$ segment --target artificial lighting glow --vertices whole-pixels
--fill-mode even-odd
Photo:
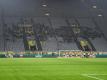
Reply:
[[[50,16],[50,13],[45,13],[46,16]]]
[[[102,14],[98,14],[99,18],[100,17],[104,16]]]
[[[91,6],[96,9],[98,7],[96,6]]]
[[[45,4],[41,5],[44,7],[47,7],[47,5]]]

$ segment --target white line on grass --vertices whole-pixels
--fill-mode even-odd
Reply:
[[[107,75],[107,74],[85,74],[88,75]]]
[[[105,80],[97,77],[93,77],[96,75],[107,75],[107,74],[83,74],[81,75],[87,77],[92,78],[98,80]]]

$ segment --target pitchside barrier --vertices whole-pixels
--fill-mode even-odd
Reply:
[[[107,58],[107,52],[98,52],[100,53],[96,54],[96,58]]]
[[[107,58],[107,52],[99,52],[89,51],[91,52],[87,51],[89,52],[78,50],[60,50],[58,51],[32,51],[18,52],[9,51],[5,52],[0,52],[0,58],[8,58],[9,57],[14,58],[12,57],[17,58],[61,58],[59,57],[68,58],[74,58],[72,57],[77,58],[96,58],[94,57],[99,58]]]

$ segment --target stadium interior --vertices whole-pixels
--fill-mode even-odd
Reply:
[[[0,49],[1,53],[6,52],[12,52],[19,53],[27,51],[31,51],[42,52],[40,51],[49,52],[53,52],[65,50],[72,51],[72,50],[89,51],[106,52],[107,50],[107,41],[106,20],[107,12],[105,7],[106,7],[107,0],[8,0],[1,0],[0,3]]]
[[[107,0],[0,0],[0,80],[107,80]]]

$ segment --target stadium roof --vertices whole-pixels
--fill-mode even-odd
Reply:
[[[90,18],[94,17],[99,19],[102,20],[102,24],[100,20],[100,24],[101,23],[100,27],[102,27],[102,29],[106,35],[107,31],[105,30],[107,29],[106,27],[107,23],[106,25],[107,17],[107,12],[106,8],[107,0],[0,0],[0,14],[2,17],[2,12],[6,18],[6,16],[9,17],[37,17],[49,16],[52,17],[73,17],[73,18],[75,17]]]
[[[44,16],[45,13],[48,12],[52,15],[51,16],[57,17],[61,17],[65,16],[72,17],[76,16],[77,17],[89,17],[90,15],[90,14],[89,10],[93,12],[91,13],[95,16],[100,15],[98,16],[103,16],[98,13],[101,12],[105,12],[102,14],[106,14],[107,13],[106,8],[106,6],[107,0],[0,0],[0,13],[4,8],[5,16]],[[95,9],[92,8],[99,8],[95,10]]]

